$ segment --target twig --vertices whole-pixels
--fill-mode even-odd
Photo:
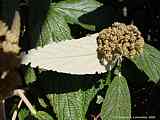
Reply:
[[[95,119],[93,120],[98,120],[99,117],[100,119],[100,114],[96,115],[91,114],[91,117]]]
[[[18,104],[17,108],[14,112],[12,116],[12,120],[16,120],[18,112],[19,107],[20,108],[23,101],[22,99],[21,99]]]
[[[3,118],[5,120],[7,120],[6,115],[5,102],[6,100],[12,97],[13,96],[10,96],[6,97],[6,98],[2,100],[2,106]]]
[[[2,103],[2,109],[3,115],[3,119],[6,120],[5,107],[5,100],[3,100]]]
[[[32,105],[29,101],[24,94],[24,90],[20,89],[16,89],[15,91],[14,89],[13,95],[19,96],[26,105],[30,111],[31,113],[35,115],[36,113],[36,111]]]

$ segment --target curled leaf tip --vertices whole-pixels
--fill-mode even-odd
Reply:
[[[97,38],[97,56],[99,60],[102,65],[106,65],[110,64],[115,63],[115,61],[119,60],[123,57],[132,58],[139,55],[143,52],[144,43],[144,39],[141,35],[141,33],[136,26],[132,25],[126,25],[123,23],[115,22],[111,26],[107,28],[102,30]]]

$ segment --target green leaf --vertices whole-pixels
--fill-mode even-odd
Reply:
[[[18,116],[19,120],[25,120],[29,115],[29,110],[26,108],[24,108],[20,110],[18,114]]]
[[[122,76],[116,76],[113,80],[107,91],[105,98],[105,99],[102,105],[101,116],[103,120],[115,120],[113,119],[120,120],[130,120],[131,114],[131,104],[130,95],[126,79]]]
[[[55,113],[57,114],[58,120],[84,120],[86,119],[85,116],[88,109],[90,103],[94,96],[95,96],[97,92],[98,91],[94,88],[84,91],[80,90],[75,92],[66,93],[62,94],[48,94],[47,96],[54,108]]]
[[[40,35],[40,39],[38,40],[38,44],[36,45],[41,46],[43,46],[53,41],[56,42],[63,40],[70,39],[72,38],[71,35],[70,29],[68,25],[63,16],[59,15],[54,9],[54,7],[55,6],[51,5],[48,12],[47,17],[42,27],[41,33]]]
[[[149,78],[149,80],[151,80],[155,82],[156,84],[159,81],[160,77],[160,51],[159,51],[155,48],[149,45],[150,44],[145,44],[144,49],[143,55],[142,53],[141,56],[136,57],[133,59],[132,60],[140,70],[144,71]]]
[[[61,2],[51,4],[48,11],[47,16],[41,30],[40,38],[38,41],[38,46],[43,46],[46,44],[47,44],[52,41],[59,41],[69,39],[71,39],[71,32],[69,27],[67,23],[76,24],[78,24],[85,28],[92,30],[95,30],[95,26],[93,25],[86,24],[82,23],[78,20],[79,17],[85,14],[94,10],[101,5],[100,3],[95,1],[96,0],[67,0],[65,1],[59,1]]]
[[[93,25],[85,24],[80,21],[79,22],[79,17],[92,11],[96,9],[96,8],[101,6],[102,4],[98,2],[95,0],[64,0],[66,1],[61,1],[56,4],[55,5],[56,12],[57,10],[63,17],[64,15],[64,17],[67,22],[67,23],[74,24],[78,24],[87,29],[91,30],[95,30],[95,26]]]
[[[42,107],[47,108],[47,106],[48,106],[42,98],[38,97],[38,101]]]
[[[37,77],[36,79],[36,75],[33,68],[29,65],[31,64],[27,65],[27,66],[24,77],[26,85],[27,84],[28,85],[34,82],[35,80],[36,82]]]
[[[52,116],[51,116],[47,113],[43,111],[38,111],[34,117],[38,119],[39,120],[54,120]]]

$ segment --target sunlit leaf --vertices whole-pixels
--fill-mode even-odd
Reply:
[[[38,120],[54,120],[53,117],[52,117],[47,113],[43,111],[38,111],[35,116]]]
[[[39,10],[41,8],[36,8],[40,11],[37,11],[43,13],[43,14],[38,13],[33,14],[32,12],[35,12],[34,9],[31,11],[31,15],[30,19],[31,19],[33,25],[31,25],[33,30],[31,33],[33,38],[36,43],[36,46],[43,46],[49,43],[50,42],[54,41],[58,42],[59,41],[68,39],[68,40],[72,38],[70,29],[68,25],[68,23],[72,24],[76,24],[80,25],[86,29],[95,30],[95,25],[91,25],[87,23],[83,23],[79,21],[79,17],[92,11],[101,6],[102,4],[98,2],[95,0],[64,0],[66,1],[62,1],[55,3],[50,3],[49,7],[43,8],[44,9],[43,11]],[[36,18],[35,14],[40,15]],[[46,14],[45,16],[44,14],[45,12]],[[39,16],[43,16],[41,17],[39,17]],[[39,19],[40,20],[35,20],[38,19]]]
[[[38,98],[38,101],[41,106],[45,108],[47,108],[47,104],[45,102],[42,98]]]
[[[28,117],[29,113],[29,110],[27,108],[23,108],[18,112],[18,116],[19,120],[24,120]]]
[[[57,114],[58,120],[84,120],[86,119],[85,116],[89,106],[89,104],[97,92],[95,88],[94,88],[84,91],[80,90],[76,92],[72,92],[63,94],[48,94],[48,98],[53,106],[54,108],[55,113]]]
[[[79,17],[92,11],[96,9],[96,8],[101,6],[102,4],[95,0],[64,0],[66,1],[61,1],[56,4],[55,5],[56,12],[57,10],[63,17],[64,15],[64,17],[68,24],[69,23],[74,24],[78,24],[87,29],[94,30],[95,30],[95,25],[91,25],[83,23],[78,19]]]
[[[126,120],[130,120],[131,114],[131,104],[130,95],[126,79],[122,76],[116,76],[113,80],[107,91],[105,98],[105,100],[104,100],[102,105],[101,116],[103,120],[122,120],[120,119]]]
[[[139,56],[131,60],[137,65],[137,66],[140,70],[144,71],[149,78],[149,80],[151,80],[155,82],[155,83],[158,82],[159,78],[160,80],[160,53],[157,49],[153,47],[148,44],[145,44],[143,55],[142,53],[141,56]]]
[[[25,83],[28,85],[35,81],[36,81],[36,75],[34,69],[29,65],[31,64],[27,65],[27,67],[25,71],[24,80],[25,78]]]
[[[52,41],[59,41],[73,38],[71,36],[70,29],[63,16],[59,15],[54,9],[54,6],[50,6],[50,8],[48,12],[47,17],[42,27],[42,30],[40,36],[40,40],[38,42],[38,46],[45,46],[43,45],[47,44]]]

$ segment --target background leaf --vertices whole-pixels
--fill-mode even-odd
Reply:
[[[70,39],[72,38],[71,35],[70,29],[63,16],[59,15],[54,9],[54,7],[55,6],[51,5],[48,12],[47,17],[45,21],[43,27],[42,25],[42,30],[40,36],[40,40],[38,42],[38,46],[43,46],[47,44],[52,41],[56,41],[55,42],[63,40]]]
[[[53,117],[52,117],[47,113],[43,111],[38,111],[35,116],[38,120],[54,120]]]
[[[47,108],[48,105],[45,103],[44,99],[43,99],[39,97],[38,100],[39,103],[43,108]]]
[[[21,109],[18,113],[18,116],[19,120],[24,120],[28,117],[30,112],[27,108],[25,108]]]
[[[28,64],[25,71],[24,78],[25,79],[25,83],[28,85],[34,82],[34,80],[35,82],[37,78],[34,70],[30,65],[31,64]]]
[[[128,120],[130,120],[131,114],[131,104],[130,95],[126,79],[122,76],[116,76],[113,80],[107,91],[106,96],[102,105],[101,116],[103,120],[115,120],[113,119],[119,120],[123,119]]]
[[[95,96],[99,90],[100,89],[99,87],[101,83],[100,84],[98,80],[103,76],[97,74],[93,75],[76,75],[61,73],[50,71],[41,71],[38,75],[38,80],[34,82],[33,86],[31,88],[32,93],[35,98],[39,101],[41,107],[50,113],[53,117],[58,119],[59,120],[85,120],[85,117],[88,117],[88,114],[90,114],[90,109],[92,105],[90,101],[94,100]],[[43,102],[42,104],[42,100],[43,98]]]
[[[160,53],[157,49],[153,47],[148,44],[145,44],[144,51],[142,55],[134,58],[134,59],[131,60],[136,64],[139,69],[144,71],[149,78],[149,80],[151,80],[155,82],[156,84],[160,78]]]
[[[64,0],[66,1],[61,1],[57,3],[50,3],[48,10],[44,10],[44,11],[48,11],[44,17],[44,21],[40,22],[40,24],[34,23],[36,25],[34,25],[32,34],[34,39],[36,39],[34,34],[36,34],[38,33],[38,31],[40,36],[36,42],[36,46],[43,46],[53,41],[56,42],[63,40],[70,39],[72,39],[71,32],[71,31],[67,23],[80,25],[85,28],[91,30],[95,30],[95,25],[86,24],[81,22],[80,22],[78,18],[83,15],[96,9],[96,8],[101,6],[103,4],[101,4],[95,0]],[[34,17],[36,16],[35,15],[36,14],[32,15],[31,19],[38,19]],[[39,26],[42,25],[42,26],[40,29]],[[32,12],[31,14],[33,14]],[[38,30],[39,29],[41,30]]]
[[[95,25],[90,25],[85,24],[80,21],[79,20],[78,18],[83,15],[96,9],[96,8],[101,6],[102,4],[98,2],[95,0],[64,0],[66,1],[61,1],[56,4],[55,5],[55,10],[59,12],[63,17],[64,15],[64,17],[67,22],[67,23],[74,24],[78,24],[87,29],[91,30],[95,30]]]

